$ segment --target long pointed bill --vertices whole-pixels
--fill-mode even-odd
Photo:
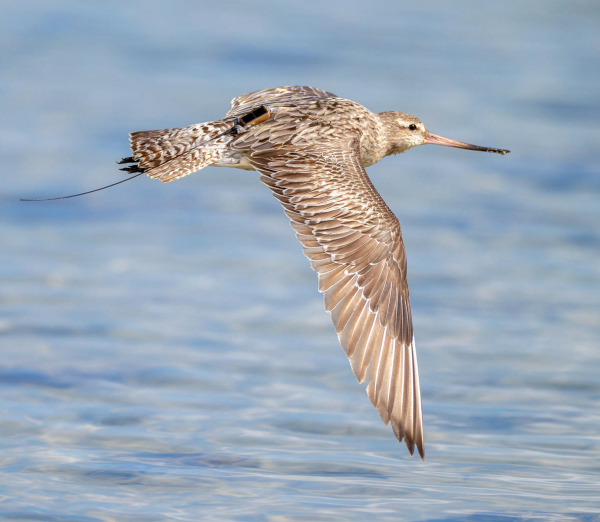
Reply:
[[[428,133],[426,140],[426,144],[431,144],[440,145],[484,152],[496,153],[504,155],[510,152],[509,150],[500,149],[494,148],[483,147],[470,144],[445,138],[438,135],[432,133]]]

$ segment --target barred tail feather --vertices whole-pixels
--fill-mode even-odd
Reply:
[[[175,128],[135,132],[130,134],[130,144],[133,156],[124,160],[132,160],[137,164],[123,169],[129,172],[145,172],[152,178],[167,182],[186,176],[215,162],[220,158],[221,151],[218,143],[210,141],[228,128],[227,123],[215,122],[198,124],[183,128]]]
[[[216,148],[199,148],[188,153],[174,158],[158,166],[145,171],[148,176],[153,179],[159,179],[161,182],[166,183],[180,178],[193,173],[203,168],[216,162],[221,156],[221,150]]]

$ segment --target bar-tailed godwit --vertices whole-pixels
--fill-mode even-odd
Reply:
[[[365,168],[390,155],[404,152],[418,145],[433,144],[504,154],[510,151],[472,145],[444,138],[429,132],[420,120],[410,115],[398,112],[373,113],[361,105],[316,88],[295,86],[261,90],[235,98],[228,113],[219,121],[192,125],[188,127],[136,132],[130,135],[133,156],[121,161],[134,164],[122,169],[132,173],[142,172],[163,182],[170,182],[209,166],[229,167],[259,171],[262,180],[281,203],[314,270],[318,272],[318,286],[324,297],[326,310],[330,313],[342,347],[359,382],[368,382],[367,394],[386,425],[390,422],[398,441],[405,440],[411,456],[415,446],[424,459],[424,444],[420,390],[408,288],[406,256],[399,221],[371,183]]]

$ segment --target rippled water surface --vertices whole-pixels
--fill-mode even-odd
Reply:
[[[0,190],[0,452],[1,517],[8,520],[63,521],[323,521],[402,520],[461,521],[600,521],[600,78],[600,4],[594,1],[410,2],[88,2],[3,2],[0,20],[0,147],[3,157]],[[316,280],[279,206],[255,173],[211,168],[166,186],[143,177],[97,194],[58,202],[20,203],[17,198],[65,195],[122,180],[113,161],[128,155],[128,131],[180,126],[222,117],[232,97],[251,90],[286,84],[313,84],[377,110],[401,110],[419,116],[431,131],[460,140],[513,150],[507,157],[424,146],[369,168],[374,182],[403,224],[424,404],[427,460],[412,459],[383,424],[350,370],[316,288]]]

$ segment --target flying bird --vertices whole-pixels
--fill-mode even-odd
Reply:
[[[368,382],[367,394],[386,425],[390,422],[397,440],[405,441],[411,456],[415,447],[424,459],[424,439],[420,390],[407,278],[407,262],[399,221],[372,184],[365,169],[387,156],[404,152],[418,145],[432,144],[505,154],[507,150],[475,146],[441,137],[428,131],[420,120],[408,114],[393,111],[374,113],[357,103],[313,87],[293,86],[267,89],[245,94],[232,100],[229,112],[219,121],[191,125],[187,127],[135,132],[130,134],[131,156],[118,163],[130,165],[122,169],[130,173],[143,173],[164,183],[174,181],[208,166],[227,167],[258,171],[261,179],[281,203],[313,268],[318,274],[318,288],[324,294],[325,308],[330,314],[342,347],[359,382]]]

